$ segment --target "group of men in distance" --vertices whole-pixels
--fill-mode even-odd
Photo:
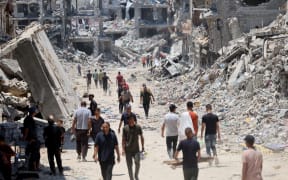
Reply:
[[[121,72],[118,72],[118,74],[116,78],[117,90],[119,105],[119,113],[121,114],[123,113],[123,109],[127,107],[129,104],[134,102],[133,96],[132,95],[129,89],[129,85],[126,82]],[[147,84],[143,84],[141,89],[140,92],[140,102],[143,106],[144,111],[146,119],[148,118],[149,114],[150,104],[152,104],[155,99],[151,91],[146,85]]]
[[[198,163],[201,157],[200,145],[197,140],[198,132],[198,117],[197,113],[193,109],[193,103],[189,101],[187,104],[187,111],[183,113],[179,116],[176,112],[176,107],[173,103],[169,107],[170,112],[166,114],[162,124],[161,131],[162,138],[164,136],[164,132],[166,128],[166,142],[168,155],[171,159],[174,158],[178,161],[178,155],[181,150],[183,154],[183,168],[184,180],[197,180],[199,172]],[[214,159],[216,164],[220,163],[217,156],[216,144],[217,136],[219,141],[221,141],[220,129],[218,116],[212,113],[212,105],[207,103],[206,108],[206,114],[202,118],[202,122],[200,138],[205,139],[206,151],[207,155],[210,157],[209,164],[211,166]],[[242,168],[242,180],[262,180],[262,165],[263,161],[261,152],[257,151],[254,145],[255,139],[252,135],[247,135],[244,140],[248,149],[243,152],[242,159],[243,163]],[[179,139],[178,147],[176,146]],[[182,135],[185,134],[185,137]]]
[[[104,72],[100,69],[99,73],[97,69],[96,68],[94,72],[91,72],[89,69],[86,76],[87,84],[87,92],[91,87],[92,81],[92,77],[95,84],[96,88],[101,87],[103,88],[104,95],[107,95],[107,93],[109,89],[109,82],[112,83],[112,82],[106,72]],[[111,94],[110,91],[109,94]]]

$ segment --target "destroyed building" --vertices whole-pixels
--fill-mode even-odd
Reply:
[[[227,44],[230,40],[238,38],[244,33],[248,33],[251,28],[260,28],[268,25],[281,13],[286,13],[285,4],[286,0],[254,1],[230,1],[226,0],[220,1],[207,0],[205,1],[196,1],[193,8],[191,10],[192,14],[190,14],[193,21],[193,26],[199,28],[190,29],[186,43],[185,41],[186,47],[183,51],[189,56],[198,67],[207,67],[207,63],[203,63],[203,60],[207,62],[211,65],[215,59],[215,55],[223,53],[220,49]],[[199,38],[199,31],[202,31],[206,29],[206,33],[202,34],[202,38]],[[189,27],[184,30],[189,32]]]

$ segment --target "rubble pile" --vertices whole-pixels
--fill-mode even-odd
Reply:
[[[0,100],[1,106],[0,111],[3,112],[4,116],[8,120],[13,120],[17,117],[18,117],[24,114],[18,110],[24,110],[28,105],[28,91],[29,93],[28,84],[23,80],[22,76],[22,72],[20,67],[17,61],[13,59],[1,59],[0,57],[0,67],[1,89],[1,93]]]
[[[154,48],[164,46],[167,42],[168,41],[164,40],[162,35],[156,35],[150,38],[135,38],[134,32],[133,31],[129,31],[126,35],[115,41],[115,46],[124,48],[129,50],[137,54],[142,54],[150,52],[154,50]]]
[[[211,103],[222,121],[223,128],[226,128],[230,136],[229,141],[238,142],[242,142],[244,136],[248,134],[256,135],[258,144],[262,144],[266,147],[275,150],[283,149],[287,143],[288,139],[287,117],[288,113],[287,87],[288,85],[288,64],[287,60],[288,52],[288,41],[287,30],[285,26],[281,26],[283,19],[285,22],[285,17],[281,17],[274,21],[270,26],[252,31],[248,34],[238,39],[231,41],[229,46],[226,47],[223,55],[219,57],[211,68],[206,70],[196,69],[189,73],[171,79],[167,79],[157,83],[159,89],[157,95],[160,104],[175,103],[182,103],[190,99],[204,107],[206,104]]]

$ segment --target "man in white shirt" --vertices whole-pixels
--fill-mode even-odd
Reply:
[[[74,115],[74,119],[72,125],[72,130],[71,128],[72,133],[76,134],[76,150],[78,155],[77,159],[80,160],[81,160],[81,153],[82,155],[82,161],[86,162],[87,161],[86,159],[88,148],[88,144],[89,134],[88,130],[90,129],[90,123],[89,123],[91,115],[91,111],[90,110],[86,108],[86,102],[84,101],[82,102],[81,103],[81,107],[77,109]]]
[[[175,113],[177,107],[173,104],[172,103],[169,107],[170,112],[166,114],[161,128],[161,134],[163,138],[164,136],[164,131],[166,126],[166,142],[168,155],[170,159],[173,159],[174,155],[175,151],[176,153],[176,149],[178,138],[178,130],[179,116]]]
[[[190,110],[189,106],[190,102],[187,102],[187,111],[182,113],[180,116],[178,131],[179,139],[178,137],[179,141],[179,142],[185,139],[186,139],[185,130],[188,127],[192,129],[192,133],[195,134],[194,128],[190,114]]]

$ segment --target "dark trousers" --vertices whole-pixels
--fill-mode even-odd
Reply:
[[[166,139],[167,150],[168,154],[171,159],[174,157],[174,153],[176,152],[176,148],[178,139],[178,136],[167,136]]]
[[[108,89],[108,84],[104,83],[103,84],[103,89],[106,94]]]
[[[148,102],[147,104],[143,104],[144,112],[145,112],[145,116],[148,117],[149,113],[149,108],[150,106]]]
[[[89,140],[88,134],[88,130],[81,130],[77,129],[76,132],[76,150],[78,155],[80,156],[82,153],[82,158],[86,158],[88,149],[88,138]]]
[[[51,148],[47,148],[48,159],[51,172],[55,174],[56,172],[54,160],[54,156],[56,159],[57,166],[58,168],[60,173],[64,172],[63,171],[61,156],[61,150],[58,148],[54,148],[55,147]]]
[[[135,178],[135,180],[139,180],[138,173],[139,175],[140,165],[140,153],[136,153],[126,152],[126,161],[128,169],[128,173],[129,173],[130,180],[134,180],[134,176]],[[133,177],[133,160],[134,158],[135,168],[135,173]]]
[[[98,88],[98,80],[94,80],[96,88]]]
[[[119,111],[122,115],[123,112],[123,108],[124,108],[122,101],[119,101]]]
[[[130,100],[126,101],[121,102],[123,103],[124,110],[126,111],[126,108],[127,106],[130,102]]]
[[[115,163],[107,162],[100,162],[101,173],[103,178],[103,180],[111,180],[112,178],[112,172],[114,164]]]
[[[198,178],[199,169],[197,168],[183,168],[184,178],[184,180],[197,180]]]

